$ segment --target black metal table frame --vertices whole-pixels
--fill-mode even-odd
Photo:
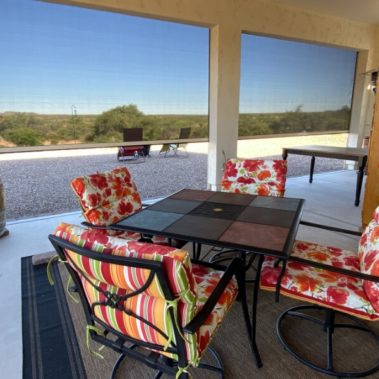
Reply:
[[[304,200],[299,198],[300,204],[296,212],[292,226],[289,230],[290,237],[287,241],[281,253],[277,251],[261,248],[257,248],[249,246],[217,241],[210,239],[193,237],[159,230],[148,229],[139,227],[119,225],[118,223],[109,226],[110,229],[126,231],[127,230],[133,231],[148,235],[161,235],[169,238],[170,239],[179,239],[194,243],[203,244],[225,248],[233,249],[241,252],[241,257],[244,261],[247,253],[252,253],[258,255],[257,273],[254,286],[252,306],[251,324],[248,330],[248,335],[251,348],[255,357],[257,367],[259,368],[263,366],[256,342],[256,318],[260,275],[261,269],[265,256],[272,256],[286,262],[291,253],[291,251],[300,222],[304,204]],[[245,288],[241,288],[244,292],[242,298],[246,299]],[[147,207],[140,211],[141,212],[150,208]],[[280,280],[278,280],[277,285],[280,286]],[[276,297],[278,292],[280,291],[276,291]]]
[[[354,155],[344,154],[325,152],[309,149],[308,151],[305,147],[303,148],[283,148],[282,155],[283,159],[286,160],[289,154],[302,155],[311,156],[310,170],[309,179],[309,183],[313,183],[313,176],[316,156],[321,157],[333,159],[338,159],[349,160],[358,162],[358,168],[355,199],[354,205],[359,206],[360,201],[360,197],[362,186],[364,174],[364,170],[367,162],[367,154],[362,156],[358,156]]]

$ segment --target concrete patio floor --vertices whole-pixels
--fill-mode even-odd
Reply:
[[[21,308],[21,257],[47,252],[53,250],[46,236],[52,232],[60,222],[79,224],[82,220],[80,212],[68,213],[11,222],[7,226],[10,231],[10,236],[0,239],[0,253],[1,257],[0,274],[0,285],[2,289],[0,297],[2,333],[0,339],[0,370],[2,378],[22,378],[22,331]],[[315,175],[313,184],[309,184],[307,176],[288,178],[286,196],[291,197],[302,198],[306,200],[303,219],[329,225],[338,226],[354,230],[360,229],[361,208],[354,206],[356,175],[355,171],[339,171]],[[329,232],[308,228],[301,227],[298,234],[298,239],[308,240],[341,247],[351,250],[357,250],[358,237],[348,237]]]

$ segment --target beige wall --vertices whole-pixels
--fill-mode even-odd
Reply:
[[[196,24],[210,27],[211,32],[210,65],[210,135],[208,169],[208,184],[213,187],[219,182],[223,163],[222,150],[230,157],[236,156],[237,150],[240,66],[240,35],[241,31],[349,48],[361,51],[357,73],[353,103],[353,112],[349,142],[349,146],[358,146],[361,142],[368,102],[361,73],[379,66],[379,27],[364,24],[326,15],[323,15],[293,7],[285,7],[269,0],[96,0],[47,0],[53,2],[84,6],[155,18]]]
[[[151,17],[210,26],[220,24],[228,24],[240,28],[240,30],[301,40],[352,48],[359,50],[369,50],[374,46],[376,27],[350,21],[340,18],[322,15],[292,7],[284,7],[267,0],[136,0],[49,0],[53,2],[80,5]]]

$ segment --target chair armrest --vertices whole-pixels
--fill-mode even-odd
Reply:
[[[346,275],[352,277],[364,280],[367,280],[375,282],[379,282],[379,276],[376,276],[363,273],[359,271],[353,271],[321,263],[294,256],[290,256],[288,260],[289,261],[295,261],[297,262],[306,264],[314,267],[324,269],[329,271],[338,273]]]
[[[300,224],[308,226],[322,229],[332,231],[348,234],[357,236],[361,236],[362,233],[357,231],[354,231],[336,227],[329,226],[311,222],[305,221],[300,221]]]
[[[201,310],[196,315],[183,329],[186,332],[192,334],[196,332],[204,323],[213,310],[228,284],[234,274],[238,274],[238,273],[242,268],[242,264],[240,258],[234,258],[226,269],[218,284],[216,286],[213,292],[206,302]]]

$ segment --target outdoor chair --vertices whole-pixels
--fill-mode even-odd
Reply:
[[[218,354],[208,346],[237,296],[241,265],[239,260],[235,260],[222,272],[219,267],[200,263],[191,263],[188,252],[171,247],[121,239],[109,236],[105,238],[95,231],[72,225],[61,224],[49,238],[69,272],[74,282],[84,308],[87,335],[100,344],[111,348],[121,354],[113,368],[111,379],[115,376],[117,370],[124,358],[129,357],[141,361],[150,367],[158,371],[154,378],[160,378],[163,372],[180,378],[188,378],[188,370],[191,366],[212,370],[220,373],[223,379],[223,366]],[[216,366],[200,362],[206,350],[211,350]],[[101,357],[101,350],[94,351],[87,340],[87,346],[93,353]],[[248,315],[244,312],[245,322],[248,322]]]
[[[284,160],[271,160],[267,159],[263,160],[243,159],[228,159],[225,164],[225,168],[221,184],[221,190],[225,192],[245,193],[254,195],[283,197],[285,192],[285,188],[287,169],[287,162]]]
[[[175,143],[171,144],[163,144],[161,149],[159,153],[159,155],[164,154],[164,157],[166,157],[171,153],[169,152],[173,152],[173,156],[177,156],[178,150],[180,148],[186,151],[186,149],[187,143]],[[190,127],[186,128],[181,128],[180,130],[179,139],[187,139],[190,137],[191,129]]]
[[[123,146],[119,147],[117,155],[117,161],[126,160],[138,160],[141,158],[143,162],[148,155],[149,157],[150,149],[150,145],[138,145],[134,146]],[[124,128],[123,131],[123,142],[127,142],[142,141],[143,139],[143,128]]]
[[[254,195],[267,196],[283,197],[285,192],[285,188],[287,169],[287,162],[284,160],[271,160],[267,159],[263,160],[245,159],[228,159],[225,164],[225,168],[221,182],[221,191]],[[246,261],[246,270],[252,265],[255,255],[251,253],[249,258],[247,252],[237,252],[234,250],[223,250],[212,257],[210,261],[220,263],[229,260],[239,254],[242,259]],[[196,254],[200,255],[200,251]]]
[[[185,242],[176,240],[170,241],[166,237],[158,236],[142,236],[139,233],[113,230],[112,225],[139,211],[142,207],[142,202],[135,183],[132,179],[129,170],[125,167],[120,167],[109,171],[74,178],[71,182],[71,187],[78,198],[83,212],[83,217],[87,220],[83,224],[89,227],[98,229],[100,233],[116,236],[123,238],[130,238],[138,240],[150,240],[155,243],[169,244],[173,242],[177,246],[183,246]]]
[[[340,377],[360,377],[375,373],[379,368],[379,338],[360,319],[371,321],[379,321],[379,206],[374,213],[374,217],[361,236],[357,253],[340,249],[336,247],[324,246],[314,243],[299,241],[295,241],[292,254],[287,264],[278,265],[273,258],[265,258],[262,267],[260,278],[260,287],[265,290],[274,291],[288,297],[312,304],[292,307],[281,314],[277,321],[276,330],[280,341],[286,350],[304,364],[319,372]],[[351,344],[350,352],[357,348],[352,339],[358,335],[352,333],[351,328],[361,332],[367,343],[372,343],[376,358],[375,364],[371,362],[364,368],[354,366],[354,370],[350,369],[349,364],[358,364],[362,361],[354,362],[351,356],[346,360],[345,356],[340,354],[339,358],[343,361],[342,370],[335,367],[334,361],[338,354],[335,338],[345,338],[344,344]],[[301,322],[306,323],[307,331],[313,322],[320,326],[320,330],[313,333],[311,343],[325,332],[326,341],[325,364],[320,363],[320,358],[316,359],[306,348],[310,345],[309,338],[301,341],[294,341],[287,329],[293,331],[298,328]],[[342,232],[354,235],[359,235],[359,233],[345,230]],[[324,226],[323,229],[336,229]],[[302,349],[298,346],[303,341]],[[349,323],[341,322],[347,319]],[[366,339],[371,337],[372,341]]]

